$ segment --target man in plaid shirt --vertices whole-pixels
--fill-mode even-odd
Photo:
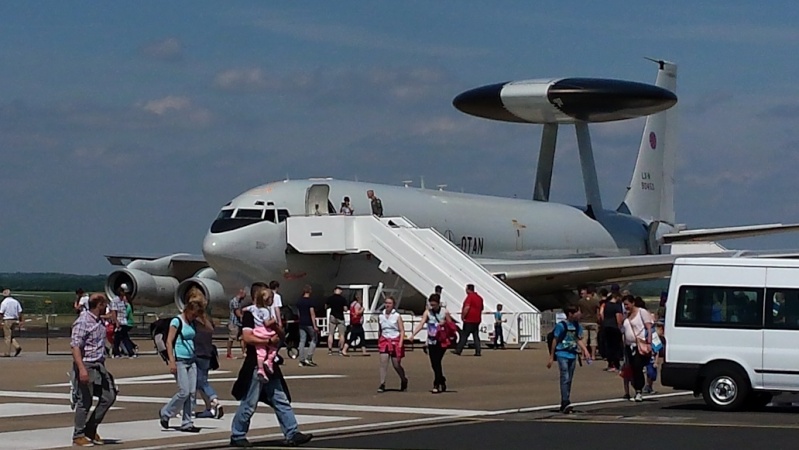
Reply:
[[[105,369],[105,328],[100,316],[105,310],[108,300],[103,294],[96,293],[90,296],[88,307],[73,324],[71,334],[71,344],[73,360],[73,384],[76,394],[75,425],[73,435],[73,446],[90,446],[104,444],[97,432],[97,428],[116,399],[117,390],[112,375]],[[89,415],[94,395],[98,397],[99,401],[91,415]]]

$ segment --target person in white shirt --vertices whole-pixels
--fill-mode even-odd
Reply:
[[[79,314],[89,309],[88,305],[89,299],[89,294],[84,292],[83,288],[76,289],[76,300],[73,306],[76,312]]]
[[[14,349],[14,356],[18,356],[22,349],[20,345],[12,334],[15,329],[19,329],[23,318],[22,313],[22,306],[16,299],[12,297],[9,289],[5,289],[2,293],[4,298],[0,305],[0,313],[3,319],[3,325],[4,339],[6,347],[6,351],[3,356],[7,357],[11,356],[11,350]]]
[[[274,300],[272,306],[275,318],[276,318],[278,326],[282,328],[282,318],[281,309],[283,305],[282,302],[282,298],[278,291],[280,287],[280,282],[274,280],[269,283],[269,287],[272,291]]]

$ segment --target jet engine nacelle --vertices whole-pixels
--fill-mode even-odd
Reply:
[[[137,304],[145,306],[158,307],[168,305],[174,298],[175,293],[178,287],[178,281],[175,277],[154,275],[139,269],[127,267],[112,272],[108,277],[105,286],[105,291],[109,298],[113,298],[120,287],[124,284],[128,287],[130,301],[135,300]]]
[[[181,311],[188,300],[188,291],[193,287],[199,288],[208,301],[211,308],[227,308],[227,301],[229,300],[225,293],[223,286],[219,282],[212,278],[207,276],[196,276],[185,280],[179,284],[174,295],[174,301],[177,308]],[[198,273],[198,275],[203,275],[203,273]]]

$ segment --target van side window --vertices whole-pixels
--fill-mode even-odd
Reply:
[[[766,295],[766,328],[771,329],[780,329],[799,330],[799,289],[772,288],[767,290]]]
[[[751,288],[712,286],[680,286],[675,321],[675,326],[680,327],[741,328],[748,329],[760,329],[763,325],[764,289],[760,288]]]

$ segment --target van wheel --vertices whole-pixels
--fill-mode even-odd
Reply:
[[[758,410],[763,408],[771,402],[773,398],[773,394],[766,392],[752,392],[747,399],[747,405],[749,408]]]
[[[710,368],[704,380],[702,392],[705,403],[713,409],[723,411],[731,411],[741,409],[744,405],[749,395],[750,387],[748,382],[737,368],[727,365],[722,365]]]

